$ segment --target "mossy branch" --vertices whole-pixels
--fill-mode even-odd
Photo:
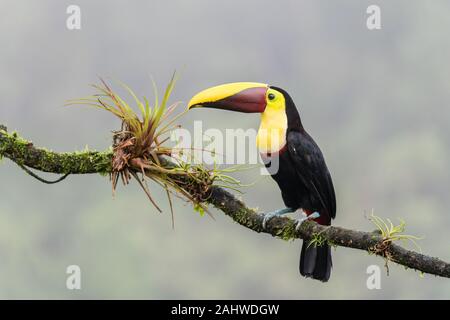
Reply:
[[[332,226],[323,226],[311,221],[305,221],[297,232],[293,220],[285,217],[276,217],[268,221],[266,229],[262,228],[263,216],[247,206],[228,191],[214,185],[210,191],[207,201],[230,217],[236,222],[245,227],[254,231],[267,233],[285,240],[299,238],[307,240],[317,238],[318,235],[332,245],[358,249],[381,256],[390,261],[421,272],[443,277],[450,278],[450,264],[438,258],[432,257],[406,249],[389,241],[376,232],[363,232]],[[88,174],[92,173],[109,174],[112,169],[111,163],[113,154],[110,150],[102,152],[92,151],[83,151],[59,153],[36,147],[31,142],[24,139],[15,133],[8,133],[5,126],[0,125],[0,157],[7,157],[19,165],[46,172],[61,174]],[[168,167],[173,167],[174,163],[167,159],[162,159],[162,164]]]

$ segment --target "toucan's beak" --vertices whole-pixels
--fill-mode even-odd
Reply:
[[[188,109],[199,107],[215,108],[225,110],[249,113],[263,113],[266,107],[266,93],[268,89],[268,85],[260,83],[248,82],[237,82],[216,86],[202,91],[195,95],[190,101],[188,105]]]

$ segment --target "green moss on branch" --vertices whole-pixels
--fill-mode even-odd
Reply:
[[[3,126],[0,130],[0,157],[6,157],[20,165],[24,165],[31,168],[45,172],[61,174],[82,174],[95,173],[106,174],[111,171],[111,163],[112,151],[107,151],[102,152],[94,151],[83,151],[58,153],[42,148],[35,147],[32,142],[22,138],[16,133],[8,133]]]

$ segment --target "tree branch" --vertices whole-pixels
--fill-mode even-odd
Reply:
[[[236,222],[245,227],[254,231],[267,233],[279,238],[286,240],[298,238],[308,240],[319,236],[332,245],[364,250],[383,257],[388,260],[424,273],[450,278],[450,264],[438,258],[428,256],[406,249],[383,238],[377,232],[363,232],[332,226],[323,226],[311,221],[304,222],[296,232],[294,220],[284,217],[275,217],[267,222],[266,230],[262,226],[263,216],[247,206],[232,194],[220,187],[213,186],[207,201],[230,217]],[[46,172],[61,174],[85,174],[94,173],[107,174],[111,172],[112,168],[111,164],[112,150],[102,152],[92,151],[86,151],[66,153],[59,153],[36,147],[29,141],[21,138],[15,133],[9,134],[4,126],[0,125],[0,157],[7,157],[19,165]],[[175,165],[165,158],[165,164],[169,167]]]

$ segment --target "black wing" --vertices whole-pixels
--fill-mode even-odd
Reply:
[[[287,137],[287,144],[290,156],[295,165],[297,174],[311,192],[316,194],[317,197],[327,211],[331,218],[335,218],[336,212],[336,204],[335,193],[331,177],[320,149],[314,141],[306,132],[290,131]]]

